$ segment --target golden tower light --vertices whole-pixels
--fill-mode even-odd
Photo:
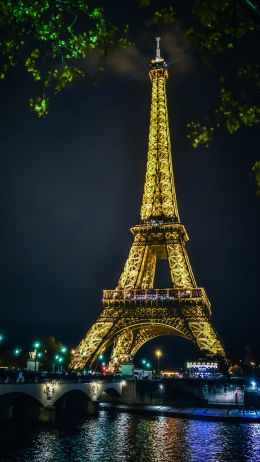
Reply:
[[[187,233],[180,219],[176,197],[172,159],[167,105],[166,84],[168,77],[167,65],[161,56],[158,36],[155,59],[151,60],[149,74],[152,86],[150,121],[146,172],[139,224],[131,228],[134,238],[127,260],[115,290],[103,290],[103,311],[75,350],[70,366],[76,369],[83,368],[87,362],[90,367],[98,356],[113,346],[110,362],[110,370],[118,368],[123,361],[131,361],[140,347],[150,339],[163,335],[177,335],[193,341],[204,355],[212,357],[220,357],[226,362],[225,352],[220,339],[212,324],[210,303],[203,287],[197,287],[186,249]],[[154,288],[156,264],[159,259],[167,259],[173,287],[165,288]]]

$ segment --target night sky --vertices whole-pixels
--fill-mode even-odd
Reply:
[[[8,344],[29,347],[33,340],[52,335],[70,346],[77,345],[102,310],[102,290],[115,288],[132,243],[132,236],[128,228],[138,223],[144,180],[149,122],[151,85],[148,76],[149,59],[154,56],[155,42],[149,27],[140,32],[137,24],[135,37],[137,48],[117,53],[108,60],[105,73],[97,87],[93,87],[88,80],[78,82],[54,100],[50,114],[44,121],[40,121],[27,109],[27,101],[34,91],[30,79],[22,69],[18,69],[6,82],[1,83],[0,228],[0,304],[1,310],[0,331],[4,333]],[[183,57],[170,65],[167,92],[177,196],[181,218],[190,238],[187,249],[198,285],[205,288],[213,308],[213,322],[226,347],[245,355],[245,348],[249,347],[253,357],[260,354],[259,275],[259,211],[260,199],[256,197],[255,186],[250,179],[250,168],[259,157],[259,129],[242,129],[232,136],[220,131],[208,150],[193,150],[187,142],[185,125],[190,120],[202,120],[213,106],[216,81],[214,70],[203,67],[193,51],[189,52],[183,42],[181,30],[177,28],[162,37],[162,54],[168,62]],[[151,358],[156,345],[164,349],[164,365],[181,365],[183,361],[199,357],[196,348],[186,340],[171,337],[154,339],[139,352]]]

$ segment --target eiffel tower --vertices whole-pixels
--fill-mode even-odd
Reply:
[[[87,364],[92,366],[98,356],[112,346],[110,369],[116,369],[123,361],[131,361],[141,346],[153,338],[164,335],[175,335],[183,337],[195,343],[203,355],[222,358],[226,364],[225,350],[211,320],[211,306],[204,289],[197,286],[185,246],[188,237],[184,226],[180,221],[176,198],[171,151],[166,92],[166,82],[168,78],[167,66],[160,53],[159,38],[157,38],[156,58],[151,60],[149,74],[152,86],[148,155],[144,189],[139,224],[131,228],[134,238],[130,252],[116,289],[103,291],[103,310],[84,338],[73,352],[70,368],[81,369]],[[160,289],[154,288],[156,264],[158,259],[167,259],[172,287]]]

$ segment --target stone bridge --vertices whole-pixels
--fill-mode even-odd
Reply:
[[[120,399],[127,384],[124,380],[112,381],[92,380],[88,382],[71,382],[60,380],[51,380],[43,383],[0,384],[0,419],[4,419],[11,420],[16,417],[45,422],[54,422],[56,413],[63,412],[80,411],[89,414],[97,412],[99,401],[112,401]]]

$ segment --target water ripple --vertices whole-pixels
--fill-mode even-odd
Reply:
[[[231,424],[225,423],[192,421],[160,416],[154,417],[145,417],[123,413],[119,414],[100,411],[98,417],[91,418],[60,424],[54,428],[30,427],[9,424],[0,426],[0,462],[134,462],[260,462],[260,424]]]

